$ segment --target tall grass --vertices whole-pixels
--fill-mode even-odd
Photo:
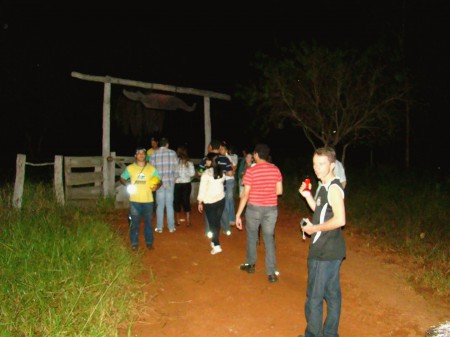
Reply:
[[[450,236],[450,186],[448,178],[428,172],[405,172],[391,168],[379,168],[379,169],[352,171],[347,172],[348,184],[346,191],[346,201],[347,225],[349,233],[358,233],[366,240],[368,245],[383,251],[396,253],[411,261],[409,279],[415,287],[426,290],[441,298],[448,299],[450,295],[450,279],[449,258]],[[282,170],[284,181],[283,185],[284,189],[281,205],[291,210],[307,215],[311,213],[304,200],[299,195],[298,190],[302,176],[288,168]]]
[[[51,186],[39,184],[32,184],[25,187],[22,210],[10,209],[10,187],[5,187],[0,194],[0,266],[0,328],[3,336],[117,336],[118,327],[131,320],[129,308],[140,298],[140,287],[134,278],[141,268],[138,260],[129,254],[122,240],[105,220],[104,213],[91,210],[87,212],[77,208],[56,206]],[[100,205],[103,212],[109,205]]]

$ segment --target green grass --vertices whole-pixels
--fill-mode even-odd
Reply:
[[[134,303],[140,299],[140,285],[136,283],[135,276],[142,270],[138,260],[128,252],[127,247],[106,221],[106,212],[111,206],[104,202],[95,210],[84,211],[80,209],[56,206],[51,187],[47,185],[34,184],[25,187],[22,210],[10,209],[9,186],[0,195],[1,206],[0,211],[1,222],[0,241],[0,279],[0,330],[3,336],[116,336],[118,327],[132,320],[130,313]]]
[[[142,285],[137,282],[136,276],[143,270],[137,257],[130,254],[122,237],[115,232],[111,223],[116,222],[112,199],[99,201],[95,208],[57,207],[51,184],[28,183],[25,187],[21,211],[11,208],[12,186],[5,186],[0,189],[0,324],[1,336],[116,336],[119,328],[126,330],[136,317],[138,303],[143,300]],[[349,183],[346,192],[347,221],[349,233],[357,233],[373,247],[403,256],[414,263],[410,275],[410,282],[416,287],[428,290],[437,296],[448,299],[450,294],[449,269],[449,226],[450,190],[448,181],[437,181],[430,175],[407,174],[390,170],[347,172]],[[280,206],[303,215],[311,214],[306,204],[297,191],[304,174],[282,169],[284,180],[284,192],[280,200]],[[148,282],[154,281],[155,275],[150,270]]]

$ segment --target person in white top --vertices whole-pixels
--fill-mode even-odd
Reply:
[[[184,210],[186,218],[186,223],[188,227],[191,227],[190,216],[191,209],[190,198],[192,187],[191,181],[195,175],[195,170],[193,162],[189,158],[187,149],[188,148],[184,145],[177,147],[177,154],[179,162],[178,165],[178,176],[175,181],[174,195],[174,199],[175,221],[176,226],[180,226],[180,221],[181,207]]]
[[[198,211],[202,214],[204,209],[206,214],[212,235],[211,244],[212,249],[211,252],[212,255],[222,252],[219,239],[220,231],[220,221],[225,205],[225,194],[224,190],[225,174],[223,171],[222,167],[218,162],[218,158],[219,154],[215,153],[209,153],[206,158],[206,168],[201,176],[198,195],[197,197],[198,203]]]

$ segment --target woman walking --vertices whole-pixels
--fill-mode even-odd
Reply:
[[[225,196],[224,187],[225,175],[220,164],[218,162],[218,158],[219,154],[210,152],[206,158],[206,168],[201,176],[197,201],[198,199],[198,211],[202,214],[204,209],[212,233],[211,244],[212,249],[211,252],[212,255],[222,252],[219,239],[220,231],[220,221],[225,205]]]

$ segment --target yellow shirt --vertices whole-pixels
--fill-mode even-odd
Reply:
[[[132,202],[139,202],[144,203],[153,202],[153,194],[151,188],[160,182],[160,178],[158,173],[156,169],[151,165],[147,163],[145,167],[139,166],[135,163],[128,165],[122,176],[126,180],[130,179],[131,184],[136,185],[136,191],[130,195],[129,200]]]

